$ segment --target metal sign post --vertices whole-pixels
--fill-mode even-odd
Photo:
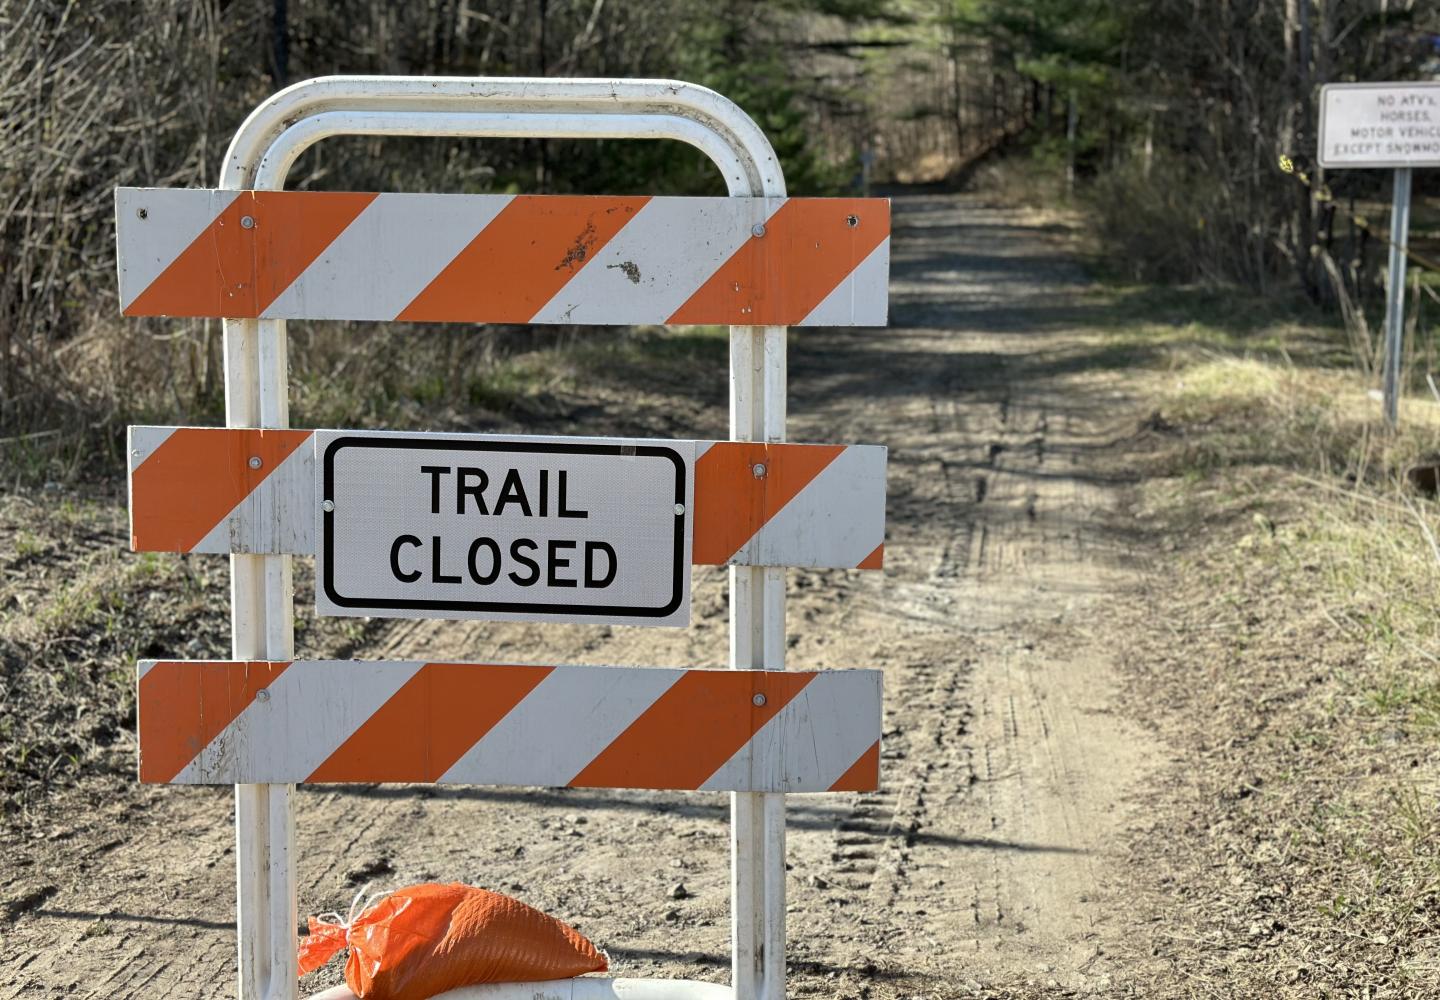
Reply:
[[[1393,171],[1392,205],[1388,259],[1383,385],[1383,404],[1386,423],[1392,429],[1398,426],[1398,403],[1403,352],[1405,278],[1411,196],[1412,167],[1399,167]]]
[[[879,781],[879,674],[764,676],[785,669],[785,565],[880,567],[883,557],[884,449],[785,444],[786,325],[884,325],[890,225],[885,202],[789,199],[773,149],[749,116],[714,91],[675,81],[491,78],[326,77],[291,86],[261,105],[240,128],[227,151],[219,192],[117,191],[122,305],[126,314],[224,317],[227,429],[131,428],[132,545],[136,548],[232,553],[232,660],[218,663],[144,662],[139,668],[142,780],[236,783],[240,1000],[295,1000],[294,781],[368,780],[495,781],[598,787],[704,787],[732,791],[732,985],[579,979],[564,984],[564,997],[720,996],[781,1000],[785,986],[785,792],[874,789]],[[606,442],[551,455],[536,441],[289,430],[285,320],[341,317],[448,321],[730,323],[730,442]],[[570,615],[588,621],[639,611],[663,625],[688,620],[688,562],[729,563],[733,682],[719,698],[705,671],[294,661],[291,554],[319,553],[321,612],[436,615],[434,588],[457,588],[449,615],[554,619],[558,593],[615,586],[633,562],[620,604],[571,600]],[[690,143],[717,164],[735,201],[719,208],[701,199],[587,199],[282,193],[294,159],[319,139],[345,134],[555,138],[666,138]],[[511,707],[485,727],[443,735],[453,759],[439,772],[435,744],[416,744],[417,768],[382,776],[340,753],[373,719],[407,711],[415,685]],[[688,698],[713,714],[710,746],[684,747],[685,774],[644,771],[649,744],[630,735]],[[610,708],[590,736],[548,749],[543,768],[520,752],[535,715],[562,708],[588,716],[596,686],[632,685],[628,710]],[[527,569],[501,580],[497,559],[543,554],[546,595],[530,603],[503,588],[525,588]],[[520,232],[528,249],[559,235],[558,254],[531,262],[546,280],[493,270],[517,265]],[[535,528],[536,516],[580,521],[597,511],[595,538]],[[486,996],[552,996],[543,983]],[[184,482],[213,483],[200,510]],[[440,725],[419,718],[410,729],[428,739]],[[480,688],[496,684],[516,697],[513,704]],[[614,231],[595,235],[602,209]],[[488,535],[461,521],[486,517]],[[430,576],[420,599],[406,589]]]
[[[1440,82],[1328,84],[1321,91],[1317,160],[1325,168],[1392,168],[1394,172],[1387,282],[1385,336],[1382,375],[1384,417],[1391,430],[1397,426],[1403,344],[1405,270],[1413,167],[1440,167]]]

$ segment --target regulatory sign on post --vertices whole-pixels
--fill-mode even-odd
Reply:
[[[1335,168],[1388,168],[1440,166],[1440,82],[1412,83],[1331,84],[1322,88],[1318,156],[1320,166]]]
[[[679,625],[688,623],[694,442],[316,431],[319,509],[317,612],[328,615]]]

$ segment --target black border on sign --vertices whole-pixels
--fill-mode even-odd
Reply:
[[[667,617],[679,609],[683,601],[685,575],[690,570],[685,561],[685,521],[689,508],[674,517],[673,589],[668,603],[658,608],[625,606],[429,600],[373,599],[344,597],[336,592],[333,581],[334,511],[323,511],[322,537],[324,568],[321,584],[328,599],[339,607],[361,609],[431,610],[647,618]],[[686,504],[686,469],[682,456],[673,448],[655,445],[603,444],[566,444],[555,442],[492,441],[484,439],[345,435],[328,443],[323,458],[323,501],[333,500],[334,456],[343,448],[397,448],[411,450],[462,450],[496,452],[630,456],[668,459],[675,467],[675,504]]]

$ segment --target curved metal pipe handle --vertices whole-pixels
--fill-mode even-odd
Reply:
[[[673,117],[695,122],[730,148],[745,174],[739,178],[718,162],[734,195],[776,197],[786,195],[782,169],[771,145],[754,121],[730,100],[707,88],[681,81],[650,79],[643,80],[349,76],[329,76],[303,81],[282,90],[256,108],[237,131],[227,151],[219,187],[236,189],[256,186],[258,166],[283,132],[312,117],[331,111],[392,111],[413,113],[482,112],[501,115],[533,113],[642,118]]]

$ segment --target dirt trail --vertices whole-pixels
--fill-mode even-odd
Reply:
[[[1115,712],[1116,650],[1096,611],[1144,582],[1122,510],[1128,484],[1110,474],[1118,441],[1135,426],[1114,373],[1098,369],[1082,334],[1084,276],[1067,252],[1064,230],[966,196],[912,195],[897,199],[890,331],[798,331],[792,339],[792,440],[884,442],[891,453],[886,573],[791,572],[789,612],[791,668],[883,667],[887,680],[883,793],[791,799],[790,953],[792,996],[974,996],[1011,988],[1040,995],[1109,994],[1125,982],[1107,947],[1128,933],[1108,888],[1122,865],[1127,798],[1161,750]],[[299,814],[302,913],[343,907],[360,884],[455,878],[507,891],[572,921],[609,951],[618,975],[728,976],[728,853],[723,796],[383,786],[304,789]],[[54,996],[128,998],[233,996],[233,879],[228,791],[139,788],[102,815],[58,820],[53,838],[17,846],[18,862],[44,890],[20,908],[0,950],[0,1000]],[[684,630],[394,622],[356,654],[506,661],[722,666],[726,655],[724,573],[697,571],[693,627]],[[714,407],[676,433],[714,433],[724,416]]]

